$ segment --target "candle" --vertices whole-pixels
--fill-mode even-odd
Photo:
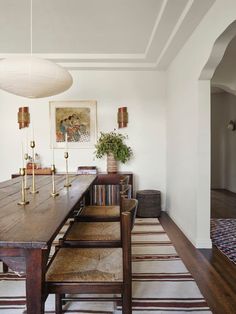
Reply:
[[[28,147],[29,143],[28,138],[28,128],[26,128],[26,145],[25,149],[28,156]]]
[[[22,159],[22,168],[24,168],[24,154],[23,141],[21,143]]]
[[[34,142],[34,126],[32,124],[32,139]]]
[[[67,131],[65,135],[66,147],[66,151],[68,151],[68,138]]]
[[[55,163],[54,156],[54,147],[52,147],[52,165],[56,164]]]

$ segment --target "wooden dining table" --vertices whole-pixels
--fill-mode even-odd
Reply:
[[[39,194],[31,194],[27,190],[26,197],[30,204],[22,206],[17,204],[20,199],[21,179],[20,177],[0,183],[0,259],[15,272],[25,274],[26,276],[26,292],[27,314],[41,314],[44,310],[44,302],[46,297],[44,293],[44,286],[45,274],[51,246],[53,241],[73,211],[77,206],[96,178],[96,175],[71,175],[70,178],[72,185],[68,188],[64,187],[65,179],[65,175],[56,175],[55,180],[56,188],[60,195],[54,198],[50,194],[52,191],[52,176],[41,175],[43,176],[36,176],[36,184]]]

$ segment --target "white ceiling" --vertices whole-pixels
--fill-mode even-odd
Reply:
[[[165,69],[187,40],[211,6],[216,0],[33,0],[33,53],[57,61],[69,69],[97,68],[104,69]],[[30,53],[30,0],[0,0],[0,58],[4,58],[10,54]]]

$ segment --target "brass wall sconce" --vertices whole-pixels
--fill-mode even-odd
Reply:
[[[118,128],[122,128],[127,127],[128,121],[128,116],[127,107],[121,107],[119,108],[118,109],[118,113],[117,117],[118,121]]]
[[[30,118],[29,107],[20,107],[18,113],[18,117],[19,129],[27,127],[29,127],[30,122]]]
[[[230,120],[227,126],[227,129],[231,131],[234,131],[236,128],[235,122],[232,120]]]

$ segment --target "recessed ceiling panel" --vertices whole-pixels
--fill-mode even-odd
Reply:
[[[217,0],[32,0],[33,6],[33,52],[44,58],[48,58],[57,62],[69,69],[166,69],[212,5]],[[0,58],[4,58],[7,54],[30,53],[30,0],[0,0]]]
[[[34,22],[34,51],[42,53],[142,53],[144,52],[152,30],[156,16],[157,16],[162,0],[62,0],[33,0]]]
[[[30,4],[29,0],[0,0],[0,53],[17,53],[30,52]]]

